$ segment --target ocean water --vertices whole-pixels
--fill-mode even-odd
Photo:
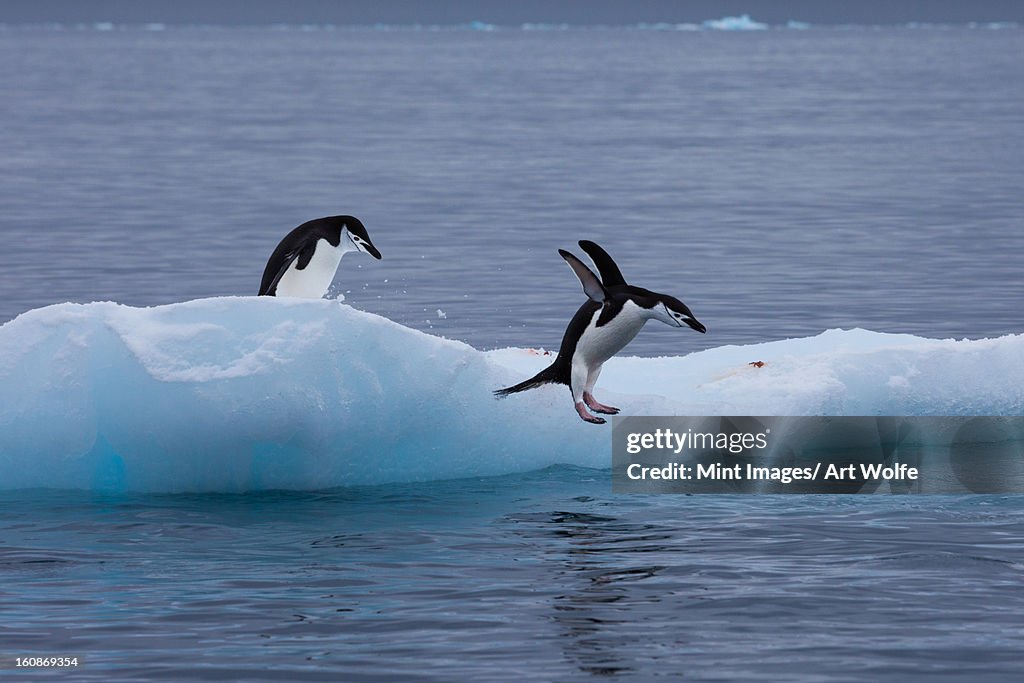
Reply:
[[[683,496],[611,496],[606,471],[555,467],[523,475],[414,485],[226,496],[99,496],[71,491],[55,497],[33,492],[6,494],[0,508],[3,625],[0,632],[5,657],[36,652],[81,657],[79,669],[46,678],[89,680],[584,680],[600,676],[644,680],[1019,680],[1021,663],[1024,557],[1024,514],[1019,497]]]
[[[703,33],[625,30],[536,32],[201,29],[83,31],[9,28],[0,34],[0,226],[5,242],[0,284],[0,322],[50,302],[109,300],[141,306],[256,291],[266,257],[286,231],[311,217],[346,212],[362,217],[385,260],[346,256],[334,287],[353,306],[479,347],[555,346],[582,294],[555,252],[587,237],[607,246],[632,282],[682,297],[710,330],[706,337],[649,326],[628,349],[638,355],[677,355],[701,348],[811,335],[833,326],[973,338],[1020,332],[1024,198],[1024,31],[872,29]],[[558,465],[525,474],[416,484],[251,494],[115,495],[56,490],[5,491],[0,511],[0,656],[78,655],[77,671],[37,673],[38,680],[478,680],[689,679],[706,680],[1017,680],[1024,648],[1024,508],[1019,497],[613,496],[608,471]]]
[[[676,295],[688,303],[710,333],[683,337],[652,327],[631,344],[630,354],[676,355],[700,348],[809,335],[837,326],[945,337],[991,337],[1020,330],[1024,108],[1024,30],[832,30],[700,33],[643,31],[487,32],[200,30],[57,31],[9,30],[0,34],[0,202],[5,264],[0,280],[0,321],[53,302],[107,300],[146,305],[217,295],[256,293],[267,257],[287,230],[315,216],[349,213],[362,218],[385,260],[350,254],[336,279],[336,289],[354,306],[483,348],[511,346],[555,347],[581,296],[578,284],[556,253],[586,237],[606,246],[632,282]]]

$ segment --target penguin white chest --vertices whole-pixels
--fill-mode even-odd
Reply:
[[[600,308],[595,314],[577,343],[575,355],[591,368],[602,364],[624,348],[639,332],[647,321],[642,309],[631,301],[627,301],[623,307],[613,319],[598,328],[597,322],[601,314]]]
[[[322,238],[317,241],[314,254],[305,268],[299,270],[297,257],[290,265],[279,281],[276,290],[276,296],[308,298],[320,298],[324,296],[333,280],[345,250],[331,245],[327,240]]]

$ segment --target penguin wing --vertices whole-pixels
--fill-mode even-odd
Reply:
[[[293,262],[298,261],[296,265],[297,269],[302,270],[307,266],[312,258],[316,248],[316,241],[308,241],[301,246],[279,255],[275,253],[266,266],[258,296],[269,295],[276,295],[276,287],[281,279]],[[277,269],[272,268],[276,265]]]
[[[610,255],[601,247],[592,241],[586,240],[580,240],[578,244],[591,259],[598,270],[604,287],[624,286],[626,283],[620,270]]]
[[[601,282],[591,270],[575,256],[566,250],[559,249],[559,253],[568,264],[579,279],[583,287],[584,291],[591,300],[601,303],[607,299],[607,293]]]

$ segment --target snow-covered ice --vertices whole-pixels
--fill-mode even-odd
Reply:
[[[431,480],[522,472],[558,463],[600,467],[610,466],[610,427],[585,424],[576,417],[567,388],[551,385],[496,401],[490,392],[530,376],[552,360],[550,354],[522,349],[480,351],[462,343],[429,335],[334,301],[240,297],[207,299],[151,308],[134,308],[113,303],[61,304],[30,311],[0,327],[0,489],[43,487],[155,491],[239,491],[259,489],[313,489],[344,485]],[[619,357],[607,362],[596,392],[598,399],[621,407],[626,415],[1020,415],[1024,406],[1024,335],[973,341],[937,340],[859,330],[829,330],[817,336],[746,346],[726,346],[686,355],[686,335],[678,336],[679,355],[660,358]]]
[[[737,16],[728,16],[713,20],[708,20],[703,22],[703,26],[710,29],[719,30],[735,31],[764,30],[768,29],[768,25],[763,23],[752,20],[749,15],[744,14]]]

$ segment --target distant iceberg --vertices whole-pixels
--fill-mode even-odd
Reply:
[[[520,28],[524,31],[563,31],[570,30],[571,26],[566,23],[523,23]]]
[[[639,23],[632,27],[636,30],[651,31],[698,31],[702,29],[702,25],[687,23],[671,23],[660,22],[656,23]]]
[[[969,28],[985,28],[991,30],[998,30],[1015,29],[1019,27],[1018,22],[991,22],[979,24],[973,22],[968,24]]]
[[[326,488],[335,486],[485,476],[527,471],[559,463],[596,467],[610,466],[610,428],[586,424],[577,419],[566,387],[550,386],[498,401],[490,392],[531,375],[552,360],[542,352],[514,348],[483,352],[462,343],[428,335],[335,301],[241,297],[207,299],[151,308],[134,308],[113,303],[63,304],[30,311],[0,327],[0,490],[40,487],[171,492]],[[688,355],[659,358],[614,357],[606,366],[596,394],[631,415],[1018,415],[1024,413],[1024,335],[977,341],[936,340],[858,330],[831,330],[814,337],[743,346],[726,346]]]
[[[734,31],[767,30],[769,25],[752,20],[749,15],[744,14],[739,16],[727,16],[720,19],[710,20],[702,22],[704,27],[715,30]]]
[[[805,22],[799,21],[791,20],[786,23],[786,28],[793,30],[807,30],[811,28],[811,24]]]

